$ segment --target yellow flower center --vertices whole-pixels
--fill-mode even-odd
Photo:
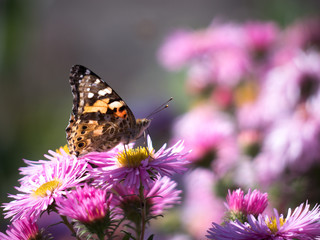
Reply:
[[[142,161],[148,158],[151,154],[151,152],[145,147],[137,147],[139,148],[129,149],[119,153],[117,157],[118,161],[119,164],[124,167],[130,167],[132,168],[140,166],[141,162]],[[152,158],[153,157],[149,158],[152,159]]]
[[[258,93],[257,86],[253,81],[248,81],[250,82],[245,82],[240,85],[240,87],[239,85],[235,91],[235,101],[237,106],[243,106],[244,104],[254,102],[257,97]]]
[[[271,218],[266,220],[267,225],[269,229],[270,229],[272,233],[276,233],[278,231],[277,222],[277,221],[275,217],[271,217]],[[285,224],[285,219],[284,221],[283,217],[281,217],[279,218],[280,226],[283,226],[284,222]]]
[[[61,150],[61,149],[68,154],[70,154],[69,151],[68,145],[67,144],[65,145],[62,147],[62,146],[58,149],[56,149],[56,152],[61,155],[62,155]]]
[[[51,193],[62,184],[60,180],[55,179],[55,180],[50,181],[43,184],[37,189],[34,192],[33,190],[32,196],[37,197],[43,197],[47,196],[48,191],[49,192]]]

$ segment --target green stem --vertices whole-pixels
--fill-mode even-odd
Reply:
[[[97,235],[99,239],[100,240],[104,240],[104,234],[102,233],[98,234]]]
[[[146,224],[146,201],[144,195],[144,188],[142,184],[141,183],[139,190],[141,205],[141,225],[140,236],[140,240],[142,240],[144,239]]]
[[[74,229],[73,228],[72,224],[68,221],[67,217],[65,216],[60,215],[62,219],[64,224],[65,224],[74,235],[74,237],[75,235],[77,240],[81,240],[77,235]]]

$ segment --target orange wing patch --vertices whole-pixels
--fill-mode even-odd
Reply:
[[[106,99],[98,100],[91,106],[88,105],[88,104],[84,106],[84,110],[83,113],[99,112],[97,111],[99,111],[104,114],[106,113],[109,107],[109,100],[108,98],[104,98]]]

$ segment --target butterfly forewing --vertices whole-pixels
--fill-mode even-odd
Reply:
[[[135,117],[127,105],[115,91],[105,82],[98,76],[90,70],[80,65],[73,65],[69,78],[73,96],[73,107],[68,126],[66,130],[69,149],[71,154],[80,155],[93,151],[107,151],[114,147],[120,143],[128,143],[138,137],[138,128]]]

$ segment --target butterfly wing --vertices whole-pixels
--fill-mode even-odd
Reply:
[[[105,151],[109,150],[121,142],[129,142],[132,130],[136,127],[136,121],[134,115],[126,104],[116,92],[105,82],[98,76],[90,70],[83,66],[79,65],[74,65],[71,69],[69,81],[71,86],[73,97],[73,105],[72,112],[70,117],[69,124],[66,129],[68,145],[71,154],[80,155],[93,151]]]

